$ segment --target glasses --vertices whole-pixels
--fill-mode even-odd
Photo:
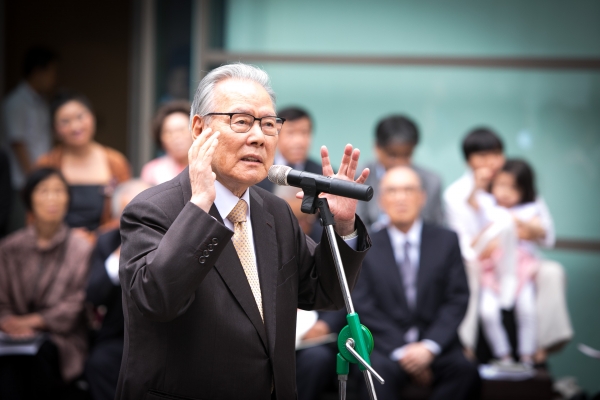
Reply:
[[[209,113],[204,115],[205,116],[225,115],[230,117],[230,126],[233,131],[239,133],[247,133],[252,127],[255,121],[259,121],[260,127],[264,135],[271,136],[277,136],[281,129],[285,119],[274,116],[266,116],[261,118],[257,118],[252,115],[241,113]]]
[[[406,196],[413,196],[422,191],[423,190],[419,187],[415,186],[399,186],[395,187],[388,187],[382,188],[382,191],[384,195],[391,196],[402,194]]]

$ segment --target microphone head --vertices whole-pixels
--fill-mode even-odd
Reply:
[[[272,165],[269,170],[268,175],[268,179],[275,184],[279,185],[288,186],[287,179],[287,175],[292,169],[291,167],[284,165]]]

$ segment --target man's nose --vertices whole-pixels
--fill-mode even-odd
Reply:
[[[247,137],[248,144],[256,145],[259,146],[263,146],[265,141],[265,137],[264,133],[263,133],[260,125],[260,121],[256,120],[255,119],[254,123],[248,133],[248,139]]]

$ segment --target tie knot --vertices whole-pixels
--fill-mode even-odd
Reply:
[[[247,205],[246,201],[242,199],[240,199],[233,209],[231,211],[227,217],[231,222],[235,223],[242,222],[246,222]]]
[[[409,251],[410,247],[410,243],[409,241],[405,241],[404,245],[404,249],[407,253]]]

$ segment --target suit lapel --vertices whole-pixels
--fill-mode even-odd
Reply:
[[[405,294],[403,280],[401,275],[399,266],[397,265],[392,245],[387,229],[382,229],[373,239],[373,245],[375,248],[375,240],[380,242],[379,251],[376,256],[376,264],[380,272],[382,282],[388,282],[382,287],[387,287],[391,289],[394,297],[399,305],[408,311],[408,306]]]
[[[276,289],[278,268],[277,259],[277,244],[275,230],[274,217],[263,208],[263,200],[258,194],[253,187],[250,188],[251,218],[255,250],[263,304],[263,313],[265,320],[265,325],[270,353],[273,354],[275,346],[276,330]]]
[[[417,299],[415,309],[419,309],[419,306],[425,293],[424,288],[427,287],[427,282],[431,274],[430,269],[433,267],[435,259],[435,247],[429,237],[430,232],[427,225],[423,224],[421,236],[419,263],[419,268],[417,276]]]
[[[251,289],[233,243],[229,241],[215,264],[215,268],[229,288],[231,292],[247,315],[259,334],[265,348],[267,348],[267,339],[264,324],[262,320]],[[214,203],[210,210],[210,214],[222,223],[223,221]]]
[[[262,320],[251,289],[233,243],[230,241],[225,244],[225,248],[216,262],[214,268],[219,274],[250,320],[255,327],[264,345],[267,350],[267,338],[265,330],[265,326]],[[179,176],[179,181],[182,191],[184,206],[191,200],[191,186],[189,176],[188,167]],[[223,220],[214,203],[208,213],[223,224]],[[255,211],[251,209],[251,215]],[[265,302],[263,293],[263,303]]]

